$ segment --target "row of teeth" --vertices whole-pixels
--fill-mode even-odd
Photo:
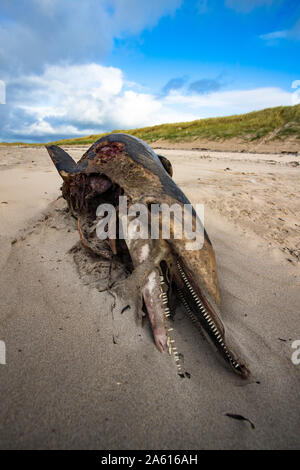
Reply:
[[[177,288],[177,293],[182,303],[192,322],[199,330],[201,334],[202,333],[202,329],[201,324],[189,306],[189,305],[187,302],[181,289]]]
[[[180,357],[176,346],[175,345],[175,341],[172,337],[172,333],[173,329],[170,325],[169,319],[171,314],[169,307],[168,296],[164,289],[166,284],[164,278],[164,276],[160,276],[160,287],[161,291],[160,295],[164,308],[164,312],[166,328],[167,336],[167,345],[169,354],[174,356],[175,361],[177,368],[178,373],[180,376],[184,376],[184,371],[182,367]]]
[[[240,368],[240,364],[236,361],[233,358],[229,352],[225,344],[221,333],[208,312],[205,308],[198,296],[195,292],[189,281],[186,276],[183,269],[177,260],[177,267],[184,282],[186,286],[194,300],[201,313],[209,326],[214,335],[214,336],[221,347],[224,353],[234,368],[236,369]],[[184,302],[180,295],[181,299],[185,308],[187,308],[186,305],[187,303],[184,298]],[[188,312],[190,316],[194,316],[188,305]]]

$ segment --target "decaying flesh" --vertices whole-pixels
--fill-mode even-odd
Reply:
[[[178,239],[133,239],[129,233],[126,240],[111,237],[108,241],[112,254],[120,257],[132,272],[132,276],[142,273],[140,278],[141,294],[148,314],[157,348],[162,352],[166,350],[174,354],[179,373],[181,373],[180,361],[172,335],[172,326],[169,320],[178,299],[183,304],[185,312],[195,325],[211,342],[234,371],[244,378],[250,374],[247,368],[226,343],[224,326],[220,318],[220,296],[214,251],[206,231],[202,248],[198,250],[186,250],[186,238]],[[81,242],[89,250],[101,256],[105,256],[95,232],[96,216],[97,207],[102,203],[112,203],[118,209],[119,195],[126,195],[129,205],[139,203],[147,205],[167,203],[171,207],[174,203],[182,205],[190,203],[172,179],[172,166],[166,158],[157,156],[147,144],[137,138],[124,134],[111,134],[100,139],[86,152],[77,164],[68,154],[58,147],[52,146],[47,147],[48,152],[64,181],[62,190],[71,210],[78,220],[78,226]],[[197,214],[193,212],[193,223],[196,223]]]

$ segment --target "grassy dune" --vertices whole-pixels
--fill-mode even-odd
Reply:
[[[238,138],[246,142],[253,142],[265,137],[271,140],[278,139],[282,141],[291,136],[300,139],[300,104],[293,106],[284,106],[266,109],[241,115],[235,115],[227,117],[212,118],[172,124],[165,124],[142,128],[125,130],[115,130],[112,132],[124,132],[140,138],[150,143],[160,140],[164,140],[176,142],[181,142],[198,139],[221,140],[234,138]],[[104,133],[90,136],[55,141],[50,143],[60,145],[81,145],[90,144],[108,133]]]

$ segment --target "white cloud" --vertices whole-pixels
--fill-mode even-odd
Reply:
[[[86,65],[66,66],[48,66],[42,75],[30,75],[11,80],[8,84],[8,95],[12,99],[8,104],[10,111],[5,113],[5,122],[3,133],[4,140],[52,140],[58,137],[67,137],[92,134],[115,129],[127,129],[163,123],[195,120],[200,118],[242,113],[267,107],[292,104],[292,94],[278,88],[264,88],[249,90],[218,91],[205,94],[188,94],[183,91],[171,91],[166,95],[162,96],[141,92],[139,85],[127,83],[120,69],[91,63]]]
[[[292,105],[291,93],[278,88],[267,87],[248,90],[236,90],[215,92],[203,95],[181,95],[174,92],[169,95],[165,100],[166,105],[181,105],[191,110],[197,110],[206,117],[210,117],[233,114],[238,114],[260,109],[282,105]]]
[[[46,64],[55,64],[65,60],[71,63],[78,63],[98,61],[103,59],[112,46],[114,38],[139,33],[145,29],[154,27],[163,16],[173,14],[180,6],[183,0],[151,0],[150,2],[138,0],[27,0],[0,0],[0,46],[1,74],[3,78],[11,74],[15,75],[24,72],[41,72]]]
[[[271,41],[287,37],[288,33],[288,31],[284,30],[280,31],[278,31],[265,34],[261,35],[260,34],[260,38],[267,41]]]
[[[300,38],[300,18],[296,23],[291,29],[287,30],[282,30],[268,33],[260,36],[261,39],[265,40],[268,45],[276,45],[278,41],[278,40],[282,39],[291,40],[299,40]]]
[[[66,66],[48,66],[42,75],[35,75],[23,76],[9,81],[7,86],[13,101],[7,103],[16,111],[11,113],[11,120],[8,113],[5,117],[6,121],[3,132],[10,139],[20,137],[38,140],[43,137],[84,135],[94,133],[98,133],[116,128],[130,128],[182,119],[186,120],[195,119],[198,115],[187,112],[177,112],[167,106],[154,95],[140,92],[140,87],[134,83],[125,82],[121,69],[110,67],[106,67],[94,63],[86,65]],[[15,121],[16,114],[25,115],[28,119]]]
[[[106,3],[110,4],[113,10],[113,31],[116,36],[122,36],[128,33],[135,34],[146,28],[151,28],[156,25],[160,18],[168,14],[173,14],[181,5],[183,0],[153,0],[149,1],[133,0],[106,0]]]

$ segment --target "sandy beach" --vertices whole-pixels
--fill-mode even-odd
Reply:
[[[0,339],[6,343],[6,365],[0,365],[0,449],[295,449],[300,447],[300,366],[292,363],[293,342],[300,339],[300,241],[299,154],[281,154],[173,149],[156,149],[157,153],[167,156],[173,164],[175,181],[193,203],[203,203],[205,207],[205,225],[215,249],[222,294],[222,318],[235,337],[246,357],[252,374],[247,382],[232,374],[179,308],[175,317],[174,326],[177,346],[184,358],[184,365],[189,377],[179,378],[172,358],[156,350],[148,323],[142,328],[137,323],[133,299],[116,299],[106,290],[105,265],[100,271],[97,262],[78,263],[73,248],[79,239],[75,221],[66,210],[66,203],[60,196],[61,180],[44,148],[0,147],[0,219],[1,223],[0,274]],[[78,160],[85,149],[73,147],[67,150]],[[251,421],[234,419],[227,414],[241,415]]]

